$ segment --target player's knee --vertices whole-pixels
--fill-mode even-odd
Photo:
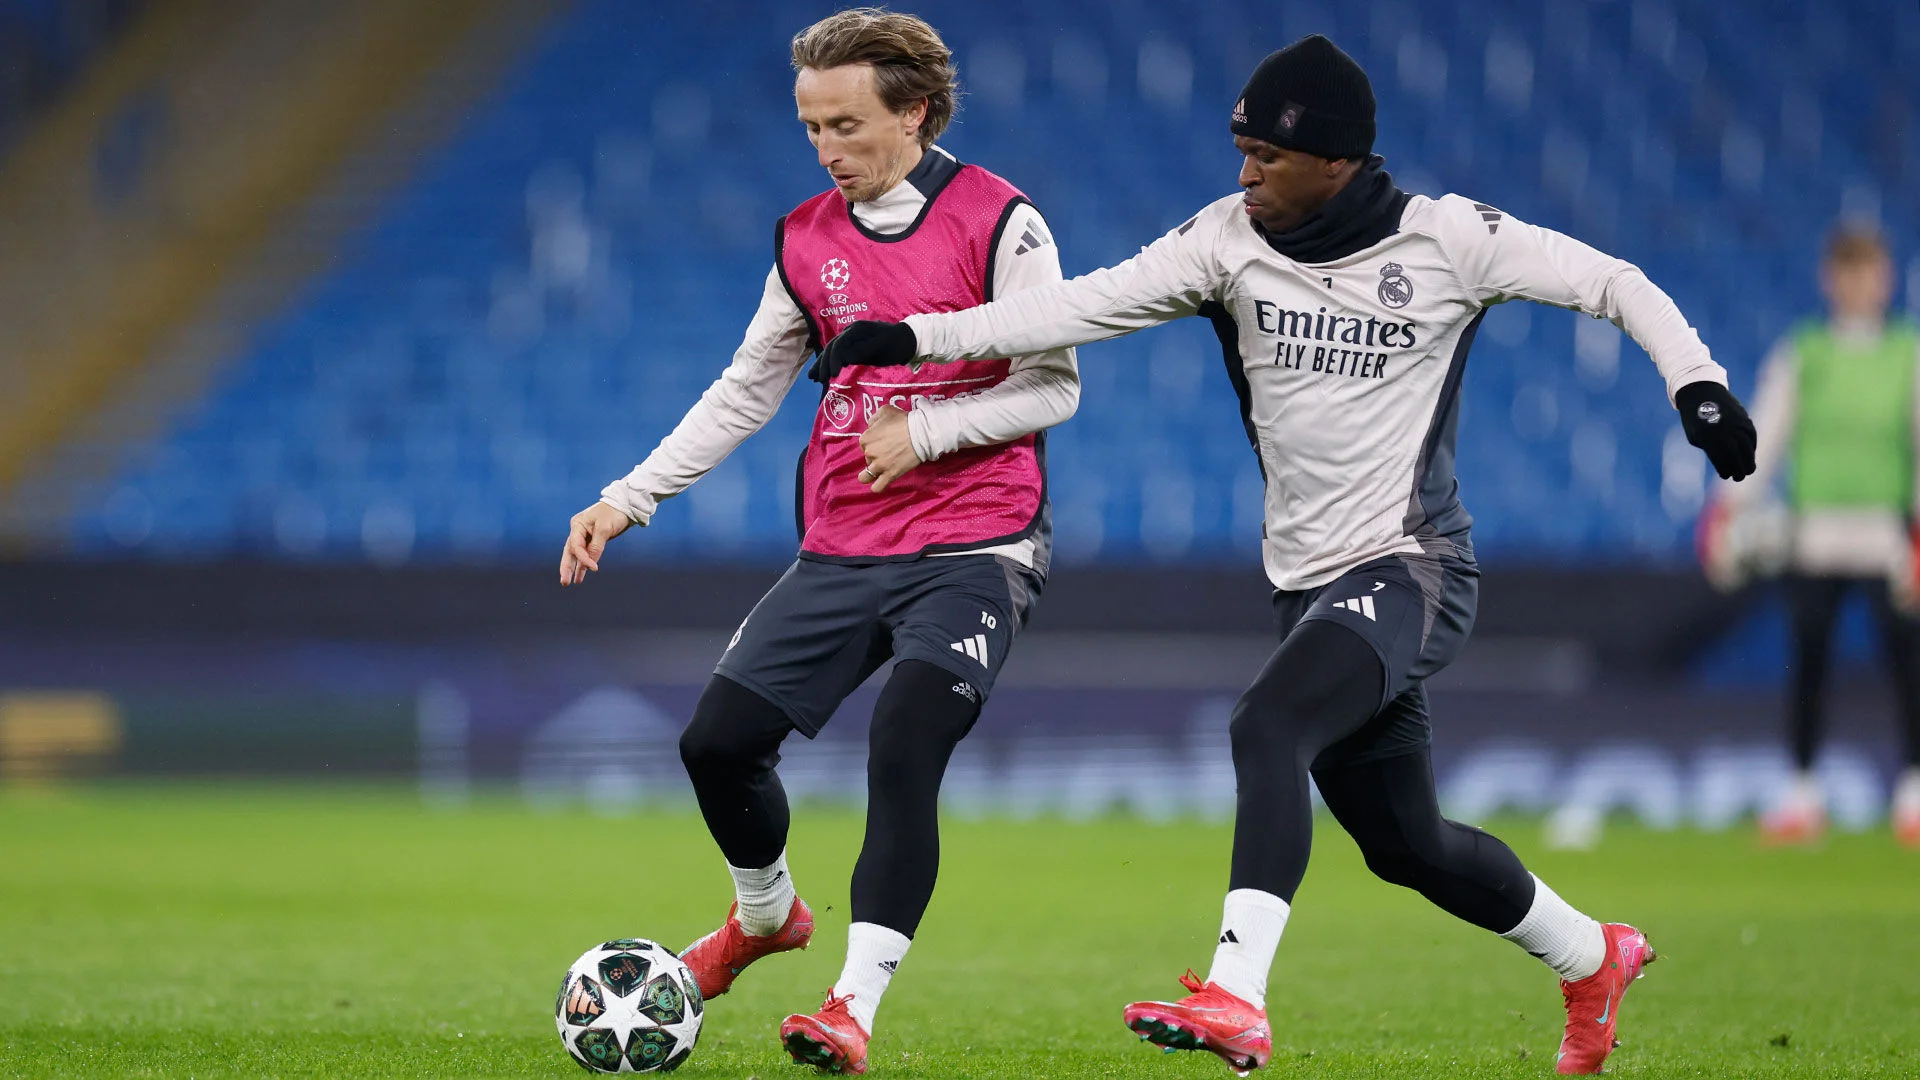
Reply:
[[[726,740],[719,737],[713,725],[703,723],[698,715],[683,732],[679,740],[679,751],[683,764],[690,775],[699,775],[726,768],[736,759],[736,753]]]
[[[698,709],[679,739],[679,749],[682,762],[691,777],[733,772],[748,764],[763,752],[760,747],[749,743],[724,718],[702,709]]]
[[[1250,690],[1235,703],[1230,715],[1228,730],[1231,743],[1236,750],[1268,737],[1273,721],[1272,710],[1266,703],[1253,700],[1253,692]]]
[[[680,756],[690,775],[697,776],[757,767],[770,768],[778,762],[778,748],[794,727],[784,712],[769,699],[717,675],[702,695],[679,741]]]

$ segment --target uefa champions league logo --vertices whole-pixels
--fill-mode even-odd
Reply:
[[[822,407],[830,424],[836,429],[845,430],[851,422],[854,412],[854,405],[851,399],[835,387],[828,390],[823,400]]]
[[[821,267],[818,279],[827,290],[826,305],[818,309],[818,316],[835,332],[869,312],[868,302],[853,300],[847,293],[852,277],[850,265],[846,259],[837,257],[826,260]]]

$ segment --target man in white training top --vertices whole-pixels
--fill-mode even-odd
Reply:
[[[1424,680],[1456,657],[1474,621],[1478,574],[1453,466],[1462,364],[1486,307],[1523,298],[1613,319],[1653,356],[1687,432],[1724,478],[1752,472],[1755,431],[1716,363],[1671,300],[1634,266],[1455,194],[1436,200],[1399,192],[1372,151],[1375,100],[1361,67],[1324,37],[1311,36],[1265,58],[1231,114],[1243,192],[1219,200],[1123,264],[963,311],[851,326],[829,348],[824,363],[869,365],[1024,353],[1087,343],[1200,314],[1214,323],[1266,483],[1263,549],[1283,642],[1236,707],[1229,727],[1239,788],[1229,894],[1209,979],[1186,976],[1187,998],[1127,1006],[1127,1026],[1162,1047],[1210,1050],[1242,1073],[1267,1063],[1271,1050],[1263,1000],[1271,962],[1308,860],[1312,827],[1309,776],[1380,878],[1415,889],[1449,913],[1513,940],[1560,975],[1569,1018],[1557,1061],[1561,1073],[1596,1073],[1611,1050],[1621,996],[1655,954],[1635,927],[1597,922],[1562,900],[1493,835],[1442,818],[1434,794]]]

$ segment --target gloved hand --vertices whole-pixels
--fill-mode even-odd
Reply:
[[[1698,381],[1682,387],[1674,397],[1688,442],[1703,450],[1719,476],[1724,479],[1740,480],[1754,473],[1757,438],[1755,429],[1745,409],[1725,386],[1711,381]]]
[[[880,366],[901,366],[911,363],[917,352],[917,341],[912,329],[905,324],[863,320],[853,323],[836,335],[816,361],[809,373],[809,377],[826,386],[842,368],[855,365]]]

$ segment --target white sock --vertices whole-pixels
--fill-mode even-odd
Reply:
[[[1574,981],[1588,977],[1598,971],[1605,956],[1605,935],[1600,923],[1570,906],[1535,875],[1535,895],[1529,910],[1518,925],[1500,936],[1512,941],[1544,962],[1565,980]]]
[[[1290,913],[1290,904],[1273,894],[1251,889],[1235,889],[1226,894],[1220,937],[1207,980],[1264,1010],[1264,996],[1273,959]]]
[[[764,868],[744,869],[727,865],[735,884],[738,911],[737,916],[743,930],[754,937],[775,934],[786,922],[796,895],[788,869],[784,850],[774,863]]]
[[[1824,811],[1825,801],[1823,788],[1815,774],[1810,771],[1797,771],[1781,802],[1781,807],[1796,811],[1813,812]]]
[[[1892,809],[1895,814],[1906,813],[1920,813],[1920,766],[1907,766],[1896,782],[1892,802]]]
[[[873,923],[856,922],[849,925],[848,948],[843,971],[831,990],[835,996],[850,996],[849,1011],[870,1037],[874,1029],[874,1019],[880,1002],[897,968],[911,946],[911,939],[896,931]]]

